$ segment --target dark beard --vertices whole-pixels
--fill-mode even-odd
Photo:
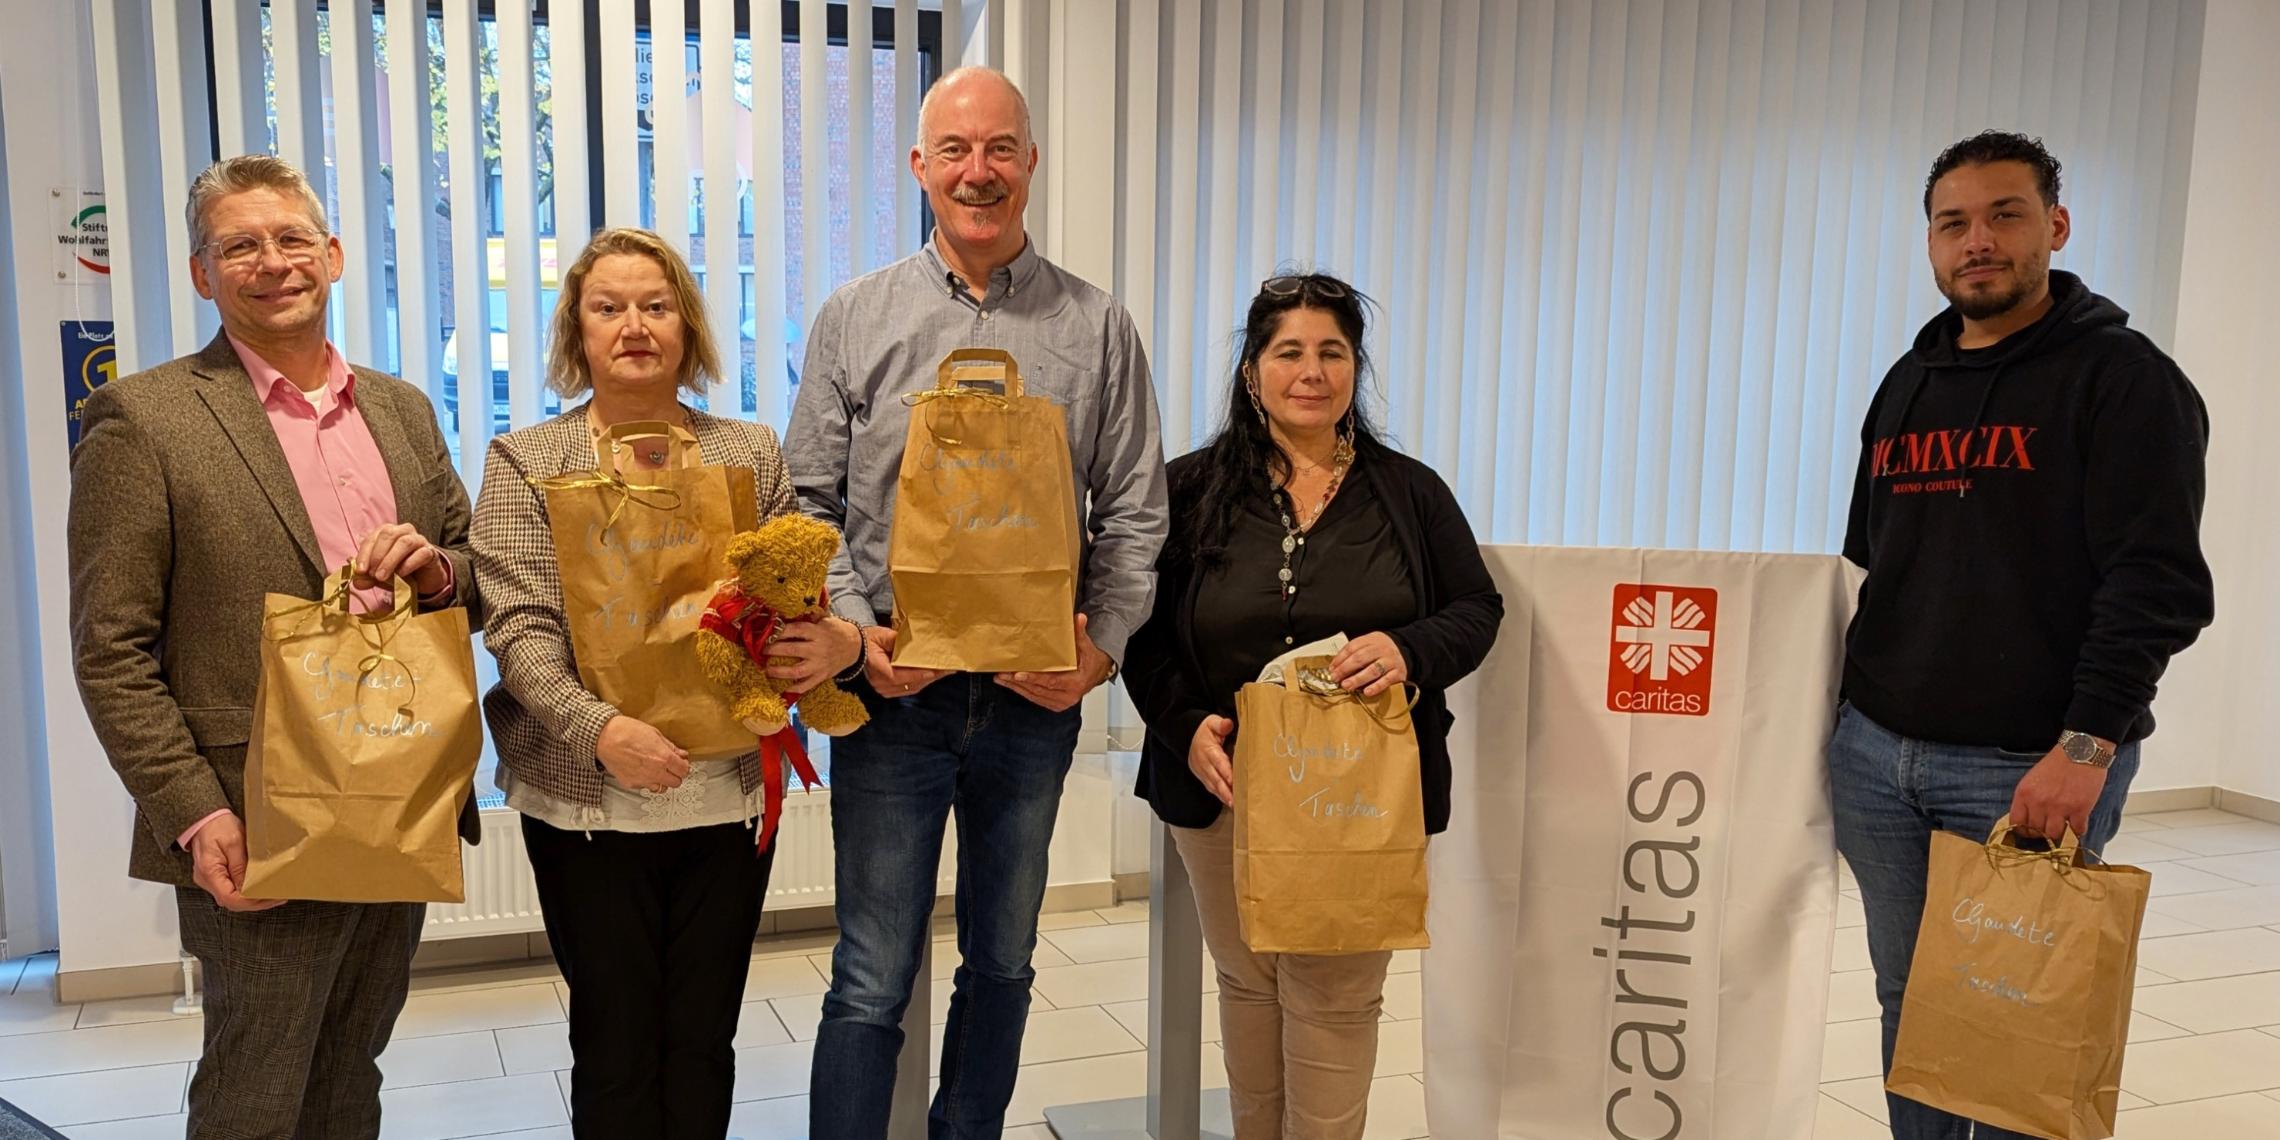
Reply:
[[[1963,318],[1971,320],[1984,320],[1999,316],[2021,305],[2047,281],[2047,268],[2038,272],[2022,275],[2011,289],[1995,294],[1964,293],[1953,289],[1947,281],[1939,283],[1940,291]]]

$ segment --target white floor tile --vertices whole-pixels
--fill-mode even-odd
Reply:
[[[1147,1076],[1147,1055],[1143,1051],[1127,1053],[1025,1066],[1020,1071],[1005,1122],[1009,1126],[1043,1123],[1045,1108],[1067,1104],[1145,1095]],[[1212,1067],[1206,1065],[1207,1078]]]
[[[2196,858],[2182,861],[2182,865],[2235,879],[2256,886],[2280,886],[2280,851],[2259,851],[2245,853]]]
[[[1422,1021],[1398,1021],[1380,1023],[1377,1056],[1373,1076],[1380,1077],[1423,1074],[1424,1069]]]
[[[1887,1121],[1889,1112],[1882,1077],[1871,1076],[1851,1080],[1827,1082],[1820,1086],[1823,1096],[1839,1101],[1845,1106],[1880,1123]]]
[[[1036,972],[1034,991],[1049,1000],[1055,1008],[1112,1003],[1145,999],[1148,993],[1148,962],[1144,959],[1129,959],[1041,969]]]
[[[1363,1135],[1365,1140],[1420,1140],[1428,1136],[1425,1108],[1425,1090],[1422,1084],[1409,1077],[1380,1077],[1372,1082],[1369,1099],[1368,1116]]]
[[[1421,972],[1423,950],[1394,950],[1389,960],[1388,971],[1389,975],[1416,973]]]
[[[1813,1140],[1890,1140],[1890,1132],[1880,1120],[1866,1116],[1824,1093],[1818,1101]]]
[[[1859,970],[1831,974],[1829,981],[1827,1022],[1839,1022],[1881,1017],[1882,1008],[1877,997],[1874,970]]]
[[[177,1063],[0,1082],[0,1097],[49,1126],[58,1127],[169,1114],[182,1110],[188,1065]]]
[[[1001,1140],[1059,1140],[1050,1127],[1043,1124],[1031,1124],[1007,1128],[1001,1135]]]
[[[202,1052],[203,1025],[193,1018],[183,1020],[0,1037],[0,1080],[59,1075],[105,1069],[139,1067],[195,1060]]]
[[[2172,862],[2150,866],[2152,877],[2150,892],[2152,898],[2161,899],[2203,893],[2242,889],[2248,884],[2206,871]]]
[[[738,1050],[736,1054],[736,1081],[732,1099],[736,1101],[760,1100],[804,1094],[808,1090],[811,1077],[813,1042],[793,1042],[785,1044]]]
[[[23,961],[22,971],[18,977],[15,992],[19,994],[36,991],[53,995],[55,991],[55,980],[59,965],[59,956],[53,952],[28,956]]]
[[[766,1001],[748,1001],[741,1006],[733,1048],[742,1049],[790,1043],[793,1039],[786,1027],[777,1016],[772,1006]]]
[[[1145,1046],[1149,1039],[1149,1003],[1144,1000],[1117,1003],[1103,1007],[1124,1030]],[[1219,1002],[1215,997],[1205,996],[1200,1005],[1203,1042],[1216,1044],[1222,1040]]]
[[[23,971],[27,959],[20,958],[0,959],[0,996],[12,994]]]
[[[1116,907],[1099,910],[1095,912],[1100,918],[1109,923],[1145,922],[1150,918],[1149,903],[1144,899],[1125,902]]]
[[[2100,854],[2104,861],[2115,864],[2138,865],[2196,858],[2200,853],[2175,846],[2163,841],[2164,832],[2132,835],[2117,835]]]
[[[785,997],[823,994],[829,989],[828,974],[820,970],[806,957],[758,959],[751,963],[743,995],[745,1001],[768,1000]]]
[[[1096,912],[1091,909],[1040,914],[1037,928],[1042,932],[1053,931],[1090,926],[1104,925],[1106,921]]]
[[[2136,970],[2134,988],[2139,991],[2171,983],[2175,980],[2146,969],[2141,966]]]
[[[2181,829],[2159,837],[2162,844],[2186,850],[2200,856],[2225,856],[2280,850],[2280,825],[2260,822],[2247,822],[2225,826]]]
[[[2160,1105],[2280,1087],[2280,1038],[2248,1030],[2152,1042],[2129,1049],[2121,1081],[2125,1090]],[[2259,1135],[2255,1132],[2202,1134],[2208,1136],[2238,1136]]]
[[[2139,1009],[2133,1008],[2131,1024],[2125,1041],[2132,1045],[2147,1042],[2172,1039],[2191,1035],[2191,1031],[2155,1018]]]
[[[1389,974],[1384,987],[1384,1011],[1394,1020],[1415,1020],[1423,1017],[1422,987],[1422,974]]]
[[[2256,822],[2248,817],[2215,809],[2203,809],[2153,813],[2132,817],[2162,828],[2191,828],[2233,825]]]
[[[2280,971],[2280,933],[2259,926],[2240,929],[2140,940],[2138,962],[2145,967],[2181,982],[2269,971]]]
[[[2137,1108],[2149,1107],[2154,1103],[2125,1090],[2118,1092],[2117,1103],[2119,1111],[2126,1111]]]
[[[179,1015],[173,1011],[174,994],[85,1003],[81,1007],[76,1027],[83,1028],[172,1020],[178,1017],[188,1017],[195,1020],[198,1015]]]
[[[404,1088],[382,1091],[382,1140],[438,1140],[569,1124],[568,1117],[556,1082],[552,1074],[534,1074]]]
[[[1833,947],[1831,972],[1847,972],[1872,968],[1864,927],[1842,930],[1837,933]]]
[[[384,1088],[399,1088],[505,1076],[496,1036],[488,1030],[453,1035],[393,1038],[380,1059]]]
[[[821,995],[775,999],[769,1003],[779,1021],[794,1041],[813,1041],[818,1033],[821,1014]]]
[[[2199,1035],[2280,1024],[2280,971],[2195,981],[2183,981],[2140,990],[2134,999],[2132,1008]],[[2280,1086],[2280,1073],[2275,1074],[2274,1086]]]
[[[2155,821],[2148,815],[2125,815],[2117,830],[2117,835],[2127,835],[2148,833],[2166,830],[2165,826]]]
[[[0,996],[0,1037],[45,1033],[73,1029],[77,1023],[82,1007],[76,1004],[58,1004],[46,988],[26,987],[23,991]]]
[[[1151,926],[1145,922],[1132,922],[1057,931],[1041,936],[1071,961],[1079,964],[1148,957]]]
[[[2116,1140],[2205,1140],[2280,1136],[2280,1101],[2247,1093],[2180,1104],[2161,1105],[2124,1111],[2118,1116]]]
[[[1837,900],[1836,915],[1836,926],[1841,931],[1865,926],[1865,912],[1860,901],[1848,895],[1840,894]]]
[[[488,990],[411,995],[392,1033],[395,1040],[493,1030],[563,1021],[566,1016],[562,998],[553,984],[528,984]]]
[[[759,1100],[734,1104],[730,1118],[729,1135],[737,1140],[806,1140],[809,1134],[808,1096],[801,1095]]]
[[[2173,867],[2154,875],[2155,896],[2148,904],[2148,912],[2163,914],[2198,926],[2205,930],[2216,930],[2280,924],[2280,887],[2243,887],[2202,894],[2165,897],[2158,894],[2161,882],[2168,871],[2189,869]]]
[[[63,1130],[70,1140],[183,1140],[187,1126],[186,1114],[177,1113],[163,1116],[146,1117],[70,1127]]]
[[[1882,1072],[1880,1020],[1874,1019],[1827,1025],[1824,1039],[1821,1078],[1823,1082],[1838,1081],[1880,1076]]]
[[[1032,1010],[1025,1028],[1021,1051],[1021,1064],[1025,1065],[1137,1051],[1144,1048],[1140,1040],[1126,1030],[1101,1006],[1085,1006],[1072,1009]]]
[[[2206,928],[2154,910],[2150,904],[2141,924],[2140,939],[2145,939],[2165,937],[2181,934],[2205,932]]]
[[[550,1072],[570,1068],[573,1063],[566,1022],[553,1023],[497,1030],[494,1034],[505,1076]]]

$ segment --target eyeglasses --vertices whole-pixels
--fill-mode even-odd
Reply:
[[[1270,278],[1263,282],[1261,288],[1264,293],[1278,297],[1290,297],[1305,292],[1310,292],[1317,296],[1331,298],[1342,298],[1348,295],[1348,289],[1333,278],[1318,274],[1303,275],[1286,275]]]
[[[290,227],[271,237],[263,238],[248,234],[233,235],[209,241],[201,250],[211,251],[221,264],[234,268],[249,266],[256,262],[264,248],[273,245],[281,258],[291,262],[306,263],[316,259],[324,246],[325,234],[305,227]]]

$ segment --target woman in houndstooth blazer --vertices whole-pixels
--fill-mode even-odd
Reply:
[[[593,398],[547,421],[492,440],[471,536],[476,574],[490,602],[484,637],[502,677],[483,702],[501,760],[500,785],[522,820],[552,949],[570,989],[573,1130],[576,1137],[720,1138],[726,1134],[734,1076],[732,1043],[773,850],[755,855],[749,822],[758,815],[759,768],[754,755],[698,763],[654,727],[622,713],[585,688],[579,678],[539,479],[596,468],[595,442],[614,424],[658,420],[683,425],[695,436],[704,462],[751,469],[763,518],[796,509],[777,438],[767,426],[707,415],[679,400],[722,374],[698,286],[680,255],[650,231],[615,229],[600,232],[564,275],[553,322],[549,383],[566,398]],[[861,637],[852,623],[834,619],[794,626],[779,636],[774,652],[798,662],[783,673],[802,689],[859,663]]]

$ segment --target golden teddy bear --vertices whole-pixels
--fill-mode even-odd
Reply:
[[[733,575],[716,593],[697,634],[695,648],[704,671],[729,697],[732,714],[763,738],[784,729],[790,720],[785,681],[769,676],[759,658],[784,622],[816,620],[828,614],[824,588],[828,567],[841,539],[834,527],[793,512],[770,519],[755,530],[735,536],[726,552]],[[859,699],[827,678],[805,693],[792,694],[804,725],[828,736],[844,736],[867,722],[869,714]]]

